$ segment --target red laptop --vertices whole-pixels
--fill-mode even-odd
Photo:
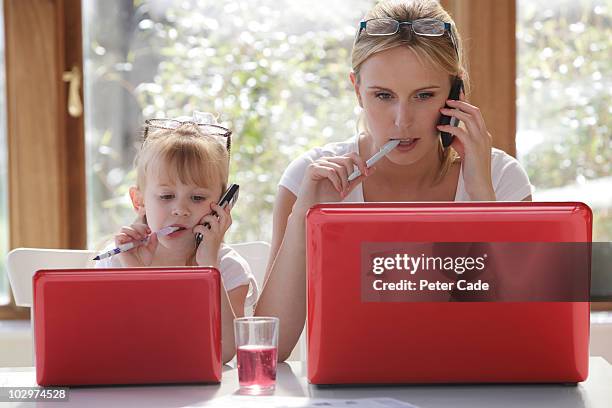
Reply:
[[[33,278],[34,329],[37,383],[43,386],[166,383],[219,383],[221,377],[220,274],[215,268],[175,268],[89,269],[39,270]]]
[[[314,384],[433,383],[575,383],[585,380],[588,375],[590,251],[561,262],[562,256],[577,247],[591,251],[592,211],[583,203],[497,202],[492,203],[352,203],[324,204],[313,207],[307,215],[307,324],[308,380]],[[431,260],[448,261],[453,270],[438,275],[424,268]],[[580,286],[580,295],[561,295],[545,282],[558,283],[570,291]],[[431,253],[448,251],[457,254],[467,248],[474,256],[434,257]],[[387,285],[380,279],[388,270],[404,278]],[[407,260],[399,248],[416,248],[418,254]],[[478,265],[494,262],[507,268],[478,270]],[[520,256],[526,248],[539,248],[529,256]],[[493,292],[482,289],[491,285],[503,282]],[[489,251],[496,251],[498,255],[487,257]],[[531,290],[537,282],[541,289]]]

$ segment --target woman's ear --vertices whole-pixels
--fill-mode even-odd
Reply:
[[[349,75],[350,80],[354,88],[358,103],[361,108],[363,108],[363,105],[361,97],[359,90],[359,83],[356,76],[355,72],[351,71]]]
[[[144,197],[140,189],[135,186],[129,187],[129,193],[133,206],[139,217],[145,217],[145,210]]]

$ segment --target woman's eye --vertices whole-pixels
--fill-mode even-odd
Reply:
[[[416,98],[419,100],[426,100],[432,97],[433,95],[433,93],[431,92],[421,92],[416,95]]]
[[[379,92],[375,94],[375,97],[381,100],[386,100],[391,99],[392,95],[390,93],[384,92]]]
[[[173,194],[162,194],[159,196],[161,200],[169,200],[175,197],[174,196]]]
[[[197,202],[201,201],[205,201],[206,199],[206,197],[204,196],[194,196],[193,195],[192,200]]]

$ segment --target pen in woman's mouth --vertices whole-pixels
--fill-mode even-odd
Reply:
[[[388,142],[375,154],[371,158],[366,161],[366,167],[369,168],[395,148],[400,144],[400,139],[395,139]],[[362,174],[360,170],[356,169],[348,178],[349,182],[357,178]]]

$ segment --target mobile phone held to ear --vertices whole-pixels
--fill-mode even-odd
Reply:
[[[455,77],[452,84],[448,99],[455,100],[459,100],[461,92],[463,88],[463,81],[459,77]],[[445,125],[458,126],[459,122],[460,122],[457,118],[441,114],[440,119],[437,125]],[[445,149],[452,144],[454,137],[453,135],[447,132],[441,132],[440,137],[441,135],[442,144]],[[449,106],[445,104],[445,108],[450,108]]]
[[[218,203],[219,206],[224,209],[229,206],[230,211],[231,210],[238,198],[239,189],[239,185],[235,184],[230,184],[230,185],[221,197]],[[196,235],[196,248],[199,246],[203,239],[201,232]],[[210,224],[204,222],[204,226],[210,229]],[[211,214],[216,215],[216,213],[214,212]]]

